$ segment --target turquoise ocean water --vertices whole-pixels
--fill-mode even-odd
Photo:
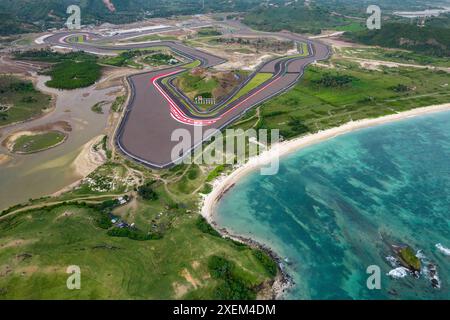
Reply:
[[[225,194],[217,209],[216,220],[221,227],[225,227],[234,233],[252,238],[268,245],[287,261],[284,265],[290,275],[294,278],[295,284],[285,297],[291,299],[450,299],[450,256],[443,251],[450,246],[450,112],[428,115],[357,131],[301,150],[282,159],[279,174],[272,176],[261,176],[258,170],[239,181],[236,186]],[[425,267],[419,279],[409,275],[402,278],[392,278],[386,274],[397,266],[390,263],[386,257],[393,255],[392,245],[407,244],[420,254],[424,267],[430,262],[436,265],[441,288],[433,288]],[[381,270],[381,290],[368,290],[366,283],[367,277],[366,268],[371,265],[378,265]],[[440,243],[444,248],[436,248]]]

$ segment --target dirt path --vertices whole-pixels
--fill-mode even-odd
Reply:
[[[435,70],[445,71],[450,73],[450,68],[446,67],[440,67],[423,65],[413,64],[402,63],[389,61],[377,60],[358,58],[347,56],[343,55],[345,56],[341,56],[343,59],[355,61],[359,63],[363,68],[371,70],[379,70],[378,67],[383,66],[391,68],[406,67]]]

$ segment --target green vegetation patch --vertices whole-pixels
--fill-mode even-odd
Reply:
[[[109,236],[107,230],[110,226],[105,216],[105,228],[99,227],[100,210],[110,211],[111,206],[71,205],[61,203],[61,205],[16,214],[0,219],[1,246],[0,266],[9,266],[9,271],[0,278],[0,299],[173,299],[177,298],[198,299],[212,299],[222,294],[217,287],[223,280],[211,278],[208,263],[212,253],[219,252],[235,265],[230,268],[232,279],[239,279],[238,285],[227,286],[223,296],[245,298],[255,298],[255,288],[269,279],[263,266],[253,255],[251,249],[237,246],[228,240],[206,234],[196,228],[196,216],[181,214],[177,216],[176,226],[167,230],[163,238],[149,241],[137,241],[117,233],[127,232],[112,229]],[[67,266],[77,264],[81,269],[82,290],[66,290]],[[151,222],[146,219],[137,221],[138,229],[148,231]],[[137,216],[147,217],[155,209],[147,204]],[[195,287],[186,278],[195,280]]]
[[[365,24],[360,22],[351,22],[350,24],[338,26],[333,28],[334,29],[337,31],[357,32],[360,31],[364,30],[367,28]]]
[[[201,75],[198,75],[191,72],[186,72],[181,75],[175,79],[177,85],[182,91],[186,93],[197,92],[210,93],[218,86],[218,82],[212,77],[207,78]]]
[[[138,42],[157,41],[164,41],[177,40],[177,38],[176,36],[166,35],[150,34],[152,35],[147,35],[134,38],[130,39],[126,39],[121,42]]]
[[[211,276],[219,282],[216,286],[213,292],[213,298],[221,300],[250,300],[256,298],[256,291],[252,284],[250,283],[240,275],[234,262],[231,261],[223,257],[214,255],[209,258],[208,263],[208,268]]]
[[[214,36],[222,35],[222,33],[218,30],[216,28],[210,27],[206,27],[198,30],[197,35],[201,37]]]
[[[142,69],[143,67],[139,62],[143,62],[155,66],[176,64],[180,61],[169,53],[168,47],[155,47],[153,48],[145,48],[133,50],[128,50],[120,52],[117,56],[109,57],[105,57],[100,60],[101,64],[105,64],[120,67],[124,67],[126,66],[139,69]]]
[[[404,263],[407,267],[412,269],[415,271],[420,271],[421,265],[420,259],[416,257],[415,253],[410,247],[406,246],[405,247],[400,249],[398,252],[398,254],[400,258]]]
[[[130,50],[119,53],[118,55],[111,57],[105,57],[100,60],[101,63],[104,64],[120,67],[130,66],[133,67],[135,66],[133,59],[138,56],[141,55],[141,51],[137,50]]]
[[[130,182],[126,179],[128,172],[127,168],[121,164],[109,162],[101,166],[82,181],[82,183],[68,194],[75,195],[95,195],[104,193],[119,194],[126,192],[131,188]],[[108,155],[107,142],[107,136],[104,136],[102,140],[95,148],[102,148]]]
[[[343,74],[334,74],[328,73],[323,75],[320,79],[314,80],[312,81],[316,84],[320,85],[324,87],[339,87],[350,86],[353,82],[358,80],[358,79],[350,75]]]
[[[0,126],[27,120],[40,115],[50,107],[51,96],[43,94],[35,89],[31,81],[25,81],[13,76],[0,75]]]
[[[440,67],[450,67],[450,62],[448,58],[442,57],[435,57],[423,54],[419,54],[411,51],[403,50],[392,50],[394,49],[387,50],[383,48],[367,48],[363,49],[345,48],[341,48],[343,49],[338,49],[340,54],[342,54],[348,57],[354,57],[366,59],[380,60],[389,61],[408,64],[429,65]]]
[[[219,165],[213,169],[207,176],[206,181],[209,182],[213,181],[214,180],[224,171],[226,167],[223,165]]]
[[[187,64],[183,65],[183,68],[190,69],[196,68],[196,67],[200,66],[201,62],[202,61],[196,60],[193,61]]]
[[[170,54],[162,53],[158,52],[151,55],[146,56],[142,61],[153,66],[170,65],[174,65],[179,63],[179,60],[174,57],[174,56]]]
[[[56,146],[60,144],[65,141],[66,137],[65,133],[58,131],[51,131],[47,132],[19,136],[14,142],[12,149],[13,152],[18,153],[33,153],[45,150]]]
[[[263,83],[271,78],[274,75],[271,73],[264,73],[260,72],[262,73],[257,73],[237,94],[232,98],[230,102],[234,101],[235,100],[248,93]]]
[[[162,238],[162,234],[152,233],[146,233],[136,229],[127,227],[121,228],[115,227],[111,229],[106,233],[110,236],[117,237],[125,237],[134,240],[142,241],[149,240],[157,240]]]
[[[228,97],[240,84],[244,82],[247,76],[247,73],[243,71],[215,72],[210,72],[202,68],[197,68],[183,73],[174,79],[174,83],[183,93],[201,109],[206,110]]]
[[[62,89],[73,89],[87,87],[95,83],[101,77],[101,68],[97,63],[90,61],[83,61],[79,62],[73,61],[65,61],[54,66],[48,73],[52,79],[46,82],[46,85],[50,87]]]
[[[206,219],[201,216],[199,216],[196,223],[197,228],[201,231],[210,235],[220,237],[220,235],[206,220]]]
[[[114,112],[121,112],[122,108],[123,110],[123,105],[126,99],[126,96],[118,96],[114,101],[111,107],[111,110]]]
[[[369,45],[377,45],[390,48],[401,48],[410,50],[417,53],[438,57],[446,57],[450,56],[450,33],[448,29],[429,26],[419,27],[415,25],[400,23],[389,23],[384,25],[380,30],[365,30],[358,32],[351,32],[344,34],[347,39]]]
[[[80,51],[65,53],[54,52],[54,51],[47,49],[41,49],[39,50],[32,50],[14,53],[15,59],[42,61],[42,62],[55,63],[44,73],[51,76],[51,80],[46,82],[47,86],[60,89],[73,89],[86,87],[95,83],[101,77],[101,68],[97,63],[97,56]]]
[[[55,63],[66,61],[96,61],[96,56],[86,53],[82,51],[77,51],[65,53],[56,52],[49,49],[36,49],[32,50],[24,51],[19,51],[14,53],[14,59],[40,61],[44,62]]]
[[[260,250],[254,250],[253,252],[254,256],[258,259],[265,268],[267,272],[271,277],[275,277],[278,273],[278,269],[275,261],[267,254],[264,251]]]
[[[317,6],[312,2],[308,7],[302,2],[291,2],[288,6],[283,5],[278,7],[263,8],[259,8],[246,15],[243,21],[246,24],[256,29],[266,31],[276,31],[287,30],[299,33],[305,33],[320,34],[322,29],[327,29],[350,25],[354,20],[331,14],[330,10]]]
[[[307,68],[304,78],[290,91],[263,104],[258,115],[252,114],[234,128],[246,128],[250,127],[272,129],[279,129],[281,135],[285,138],[290,138],[311,132],[315,132],[344,124],[348,122],[362,119],[373,118],[421,107],[438,104],[446,103],[450,100],[449,81],[448,72],[413,68],[388,68],[380,67],[380,71],[363,69],[357,64],[337,59],[332,61],[334,69],[311,66]]]
[[[158,194],[154,191],[153,187],[154,181],[150,181],[141,186],[139,186],[137,191],[139,196],[143,198],[145,200],[157,200],[158,198]]]

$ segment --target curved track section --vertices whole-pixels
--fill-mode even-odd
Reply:
[[[319,41],[312,41],[299,35],[290,33],[262,33],[244,29],[239,34],[277,36],[297,42],[308,43],[310,54],[304,58],[298,56],[279,58],[263,63],[257,71],[272,73],[273,77],[241,97],[230,102],[231,97],[212,113],[206,114],[195,113],[182,102],[183,97],[176,94],[163,84],[163,79],[169,78],[186,70],[182,66],[147,72],[129,76],[128,81],[131,88],[131,95],[121,123],[117,131],[116,144],[125,155],[145,165],[155,168],[165,168],[170,167],[189,154],[198,146],[215,134],[219,130],[230,124],[250,109],[281,93],[285,92],[295,85],[308,65],[316,61],[327,59],[330,55],[329,47]],[[110,54],[115,51],[122,50],[166,46],[178,54],[192,60],[199,60],[203,67],[210,67],[226,62],[224,59],[200,50],[190,47],[178,42],[170,41],[117,45],[102,45],[103,41],[119,40],[125,36],[115,36],[106,38],[94,33],[81,32],[77,33],[63,32],[48,37],[45,41],[50,44],[98,54]],[[183,153],[172,155],[174,147],[180,144],[177,136],[173,136],[176,129],[182,129],[191,134],[190,148],[185,149]],[[86,42],[80,43],[70,43],[65,40],[75,34],[83,35]],[[199,135],[196,128],[202,126],[202,132],[210,133]],[[239,91],[235,89],[234,94]]]

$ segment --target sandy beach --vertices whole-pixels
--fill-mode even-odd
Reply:
[[[372,119],[367,119],[349,122],[341,126],[321,131],[294,139],[278,143],[265,152],[256,157],[252,158],[246,163],[238,167],[230,174],[226,176],[222,176],[215,180],[213,184],[213,190],[205,197],[201,207],[201,213],[210,223],[214,223],[214,215],[216,206],[218,202],[227,191],[234,186],[237,181],[248,174],[258,169],[271,163],[273,157],[281,157],[304,148],[333,138],[356,130],[401,120],[427,114],[450,110],[450,103],[435,105],[418,108],[403,112]]]
[[[11,157],[8,155],[4,154],[0,154],[0,165],[6,164],[6,163],[10,161]]]
[[[99,146],[97,152],[94,148],[94,146],[100,144],[104,136],[100,135],[95,137],[81,147],[81,151],[80,152],[71,165],[71,166],[80,178],[74,182],[52,194],[53,197],[57,197],[64,193],[69,191],[80,185],[84,178],[94,171],[100,166],[106,162],[106,155],[102,148]]]

